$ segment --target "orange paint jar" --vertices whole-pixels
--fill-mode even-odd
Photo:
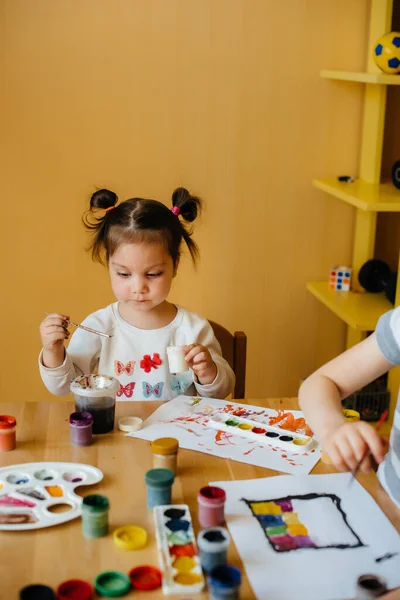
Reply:
[[[0,451],[10,451],[16,448],[16,421],[15,417],[7,415],[0,415]]]

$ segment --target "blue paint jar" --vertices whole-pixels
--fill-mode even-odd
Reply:
[[[201,566],[206,573],[210,573],[215,567],[227,564],[227,552],[230,540],[229,533],[225,528],[219,527],[209,527],[200,531],[197,540],[199,551]]]
[[[236,567],[229,565],[220,565],[211,571],[208,581],[210,593],[210,600],[239,600],[239,590],[241,582],[241,573]]]
[[[34,585],[29,585],[20,590],[19,595],[20,600],[56,600],[56,596],[54,591],[49,587],[45,585],[37,584],[32,584]]]
[[[152,469],[146,472],[145,477],[145,481],[147,488],[147,507],[152,508],[159,505],[166,505],[171,504],[171,490],[174,479],[174,474],[172,470],[159,468],[161,469]]]

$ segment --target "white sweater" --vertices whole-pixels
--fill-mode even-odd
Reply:
[[[120,317],[117,302],[88,316],[81,324],[100,331],[114,334],[110,339],[77,328],[71,338],[63,364],[55,368],[48,368],[43,365],[42,352],[39,357],[40,374],[45,385],[50,392],[56,395],[68,395],[70,382],[77,376],[96,372],[100,374],[116,377],[120,383],[117,400],[170,400],[182,394],[203,396],[223,399],[233,391],[235,377],[233,371],[221,354],[221,348],[208,321],[196,314],[177,306],[177,313],[172,322],[163,328],[152,330],[143,330],[129,324]],[[166,350],[167,346],[177,346],[197,343],[207,347],[217,367],[217,376],[211,384],[200,385],[192,369],[174,376],[169,371]]]

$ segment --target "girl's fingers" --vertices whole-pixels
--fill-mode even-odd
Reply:
[[[323,449],[328,455],[334,467],[339,471],[344,472],[348,470],[348,469],[339,450],[336,445],[331,444],[326,448]]]
[[[208,353],[203,351],[193,357],[193,362],[194,364],[198,364],[202,362],[205,362],[206,364],[208,357]]]
[[[368,447],[377,464],[379,464],[383,461],[384,457],[384,445],[377,431],[371,426],[364,422],[360,422],[359,425],[358,430],[360,434],[363,438],[365,443]]]
[[[189,362],[193,360],[195,356],[196,356],[205,349],[203,347],[199,345],[193,345],[190,350],[185,356],[186,361]]]

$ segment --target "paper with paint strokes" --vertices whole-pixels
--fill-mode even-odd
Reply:
[[[387,579],[390,588],[400,586],[400,536],[373,499],[357,481],[348,486],[351,475],[347,473],[293,477],[283,476],[241,481],[215,482],[209,483],[223,488],[226,493],[225,514],[226,522],[242,561],[257,600],[333,600],[354,598],[357,577],[366,573],[374,573]]]
[[[210,415],[244,413],[243,416],[274,417],[278,416],[278,411],[261,407],[215,399],[184,396],[180,396],[160,407],[145,421],[141,430],[126,435],[148,440],[153,440],[159,437],[173,437],[179,440],[180,447],[246,463],[282,472],[298,475],[309,473],[318,461],[320,457],[320,449],[318,443],[312,451],[302,454],[295,452],[290,452],[278,447],[261,445],[254,441],[232,434],[214,429],[208,426]],[[296,419],[303,416],[301,411],[289,411]]]

